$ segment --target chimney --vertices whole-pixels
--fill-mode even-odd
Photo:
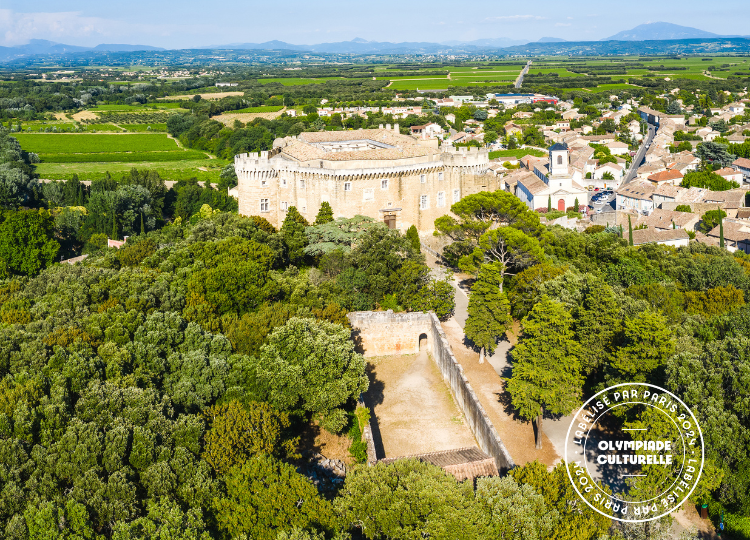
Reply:
[[[379,129],[383,129],[384,128],[383,124],[379,124]]]
[[[385,129],[387,130],[391,130],[391,124],[386,124]]]
[[[392,128],[395,133],[400,133],[399,126],[399,124],[398,123],[394,123]]]

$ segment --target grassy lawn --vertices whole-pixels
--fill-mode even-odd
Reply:
[[[42,163],[37,165],[37,172],[41,178],[57,180],[69,179],[73,174],[77,174],[81,180],[91,180],[104,177],[105,173],[117,174],[128,172],[133,168],[140,169],[151,169],[157,171],[164,180],[177,180],[195,177],[202,181],[218,182],[221,170],[228,162],[224,160],[214,160],[186,161],[158,163],[134,161],[130,162],[108,163],[78,163],[74,164]],[[206,171],[199,170],[199,167],[209,169]]]
[[[181,151],[175,141],[162,134],[46,134],[14,134],[24,150],[41,154],[71,154],[100,153],[166,151]]]
[[[546,157],[547,153],[538,150],[532,149],[516,149],[512,150],[505,150],[495,151],[489,152],[489,159],[506,158],[513,158],[520,159],[528,155],[536,157]]]

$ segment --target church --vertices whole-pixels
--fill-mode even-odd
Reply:
[[[550,202],[553,209],[564,211],[575,204],[577,198],[580,206],[588,203],[588,191],[574,180],[570,171],[568,146],[564,143],[558,143],[549,148],[549,159],[548,164],[539,163],[534,166],[533,175],[529,174],[519,179],[516,185],[516,196],[534,210],[541,208],[547,208]]]

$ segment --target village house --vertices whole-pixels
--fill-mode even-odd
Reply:
[[[443,128],[439,124],[433,123],[427,123],[429,124],[412,126],[410,127],[411,134],[423,139],[428,138],[439,136],[443,134]]]
[[[638,216],[637,220],[633,221],[633,227],[644,224],[650,229],[659,230],[684,229],[694,231],[695,227],[700,221],[700,215],[692,212],[680,212],[672,210],[665,210],[656,208],[647,216]]]
[[[750,159],[744,158],[739,158],[732,163],[732,167],[737,171],[742,174],[743,180],[750,183]]]
[[[728,251],[733,252],[739,250],[750,255],[750,224],[728,219],[723,220],[723,232],[725,247]],[[708,236],[716,239],[720,238],[721,231],[719,225],[708,233]]]
[[[648,181],[649,181],[658,186],[665,184],[679,185],[684,177],[679,171],[673,170],[660,171],[662,172],[655,173],[647,177]]]
[[[728,181],[732,181],[736,182],[741,186],[743,182],[743,176],[742,172],[738,171],[730,167],[726,167],[713,172]]]
[[[639,182],[637,183],[631,182],[617,189],[616,194],[616,204],[617,210],[633,210],[642,213],[647,213],[654,209],[654,203],[652,196],[656,188],[651,182]]]
[[[604,145],[610,150],[611,155],[629,155],[629,146],[626,144],[619,141],[615,141]]]
[[[647,229],[635,230],[632,231],[633,239],[633,245],[635,246],[652,243],[677,247],[688,245],[690,240],[688,233],[685,229],[674,229],[660,230],[648,228]],[[629,233],[626,229],[623,233],[623,238],[628,238]]]

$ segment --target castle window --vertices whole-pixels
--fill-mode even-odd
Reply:
[[[426,174],[421,174],[420,177],[420,182],[422,183],[426,183]]]
[[[300,189],[305,189],[305,180],[303,179],[301,179],[299,185]]]
[[[428,208],[428,196],[426,195],[421,195],[420,200],[420,209],[424,210]]]
[[[260,199],[260,212],[269,212],[269,199],[265,198],[266,199]]]
[[[444,176],[443,177],[443,172],[438,172],[438,180],[441,181],[443,180]]]
[[[352,189],[352,183],[350,182],[345,182],[344,185],[344,191],[351,191]]]
[[[284,201],[283,201],[281,202],[280,203],[280,209],[285,212],[288,208],[288,202]]]
[[[374,188],[368,188],[363,190],[363,199],[366,201],[370,201],[374,200]]]
[[[437,193],[437,207],[444,207],[445,205],[445,192],[441,191]]]
[[[381,182],[381,189],[386,190],[384,189],[388,189],[388,179],[382,179]]]
[[[287,179],[284,177],[285,178],[281,178],[281,185],[282,187],[286,187],[287,185]]]
[[[454,189],[453,192],[453,203],[455,203],[459,201],[460,199],[460,190],[458,189]]]
[[[261,187],[267,187],[268,185],[268,181],[266,179],[262,179],[261,182]]]

